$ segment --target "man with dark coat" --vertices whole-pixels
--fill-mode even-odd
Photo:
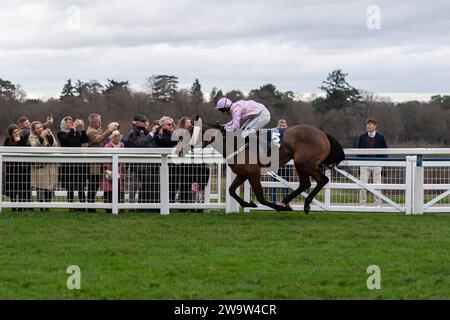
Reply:
[[[60,167],[60,178],[61,184],[67,191],[68,202],[74,202],[74,190],[78,191],[78,197],[81,202],[86,202],[86,197],[84,188],[87,174],[88,172],[86,163],[63,163]],[[57,134],[61,147],[70,147],[79,148],[84,144],[89,142],[89,138],[85,130],[84,122],[78,119],[74,122],[72,117],[66,116],[61,122],[61,131]],[[73,207],[69,211],[76,211]]]
[[[129,164],[128,169],[130,176],[130,202],[133,203],[136,201],[136,193],[138,196],[138,203],[156,203],[160,201],[159,188],[159,165],[155,163],[137,163],[135,164]],[[150,133],[148,129],[149,121],[147,117],[138,113],[133,119],[133,126],[129,133],[126,143],[126,148],[153,148],[157,147],[154,137]]]
[[[358,148],[388,148],[386,140],[384,136],[377,132],[377,122],[374,118],[369,118],[366,122],[366,133],[360,135],[358,143]],[[381,180],[382,167],[370,167],[366,166],[360,168],[360,179],[363,183],[367,184],[371,175],[372,175],[373,183],[376,184],[381,184]],[[360,204],[365,206],[366,202],[366,190],[360,190]],[[381,206],[381,200],[378,196],[375,199],[375,206]],[[387,155],[378,155],[375,157],[382,158],[387,157]]]

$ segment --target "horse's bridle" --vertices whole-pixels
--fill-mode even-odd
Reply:
[[[219,131],[220,132],[223,134],[223,125],[222,125],[218,123],[214,124],[208,123],[202,121],[202,124],[204,124],[211,128],[211,129],[215,129],[218,131],[210,138],[216,138]],[[200,150],[202,157],[204,154],[204,150],[206,146],[204,147],[202,146]],[[190,150],[193,151],[194,147],[194,145],[190,143]],[[195,126],[191,124],[188,126],[191,127],[195,128]],[[219,127],[221,128],[217,128],[217,125],[221,126]]]

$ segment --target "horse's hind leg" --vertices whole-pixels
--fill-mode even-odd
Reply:
[[[300,166],[296,165],[296,169],[300,179],[300,183],[299,187],[288,195],[283,199],[282,203],[284,203],[286,207],[289,207],[289,202],[291,201],[303,192],[310,188],[311,184],[309,175],[304,172],[303,168]]]
[[[293,210],[289,207],[286,207],[271,203],[265,199],[262,186],[260,180],[260,175],[254,175],[249,177],[249,181],[258,201],[263,205],[265,205],[274,209],[277,211],[289,211]]]
[[[244,208],[247,207],[257,207],[257,205],[251,201],[250,203],[247,202],[242,199],[237,195],[236,190],[239,186],[243,184],[247,179],[246,177],[239,175],[237,175],[233,181],[229,188],[229,192],[230,196],[234,198],[240,205],[240,206]]]
[[[314,169],[312,176],[316,181],[317,182],[316,186],[311,192],[305,200],[304,206],[304,210],[305,214],[308,214],[310,210],[310,204],[314,198],[323,188],[329,181],[329,178],[324,174],[317,169]]]

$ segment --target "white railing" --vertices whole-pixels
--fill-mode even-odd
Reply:
[[[418,149],[345,149],[347,159],[338,167],[326,173],[330,181],[314,200],[312,206],[312,210],[325,211],[383,212],[402,212],[408,214],[421,214],[425,212],[450,212],[450,149],[440,148],[422,148]],[[298,187],[298,178],[291,160],[286,166],[283,171],[265,176],[262,181],[266,196],[280,202],[285,195]],[[375,184],[371,181],[365,183],[360,180],[360,167],[382,167],[382,173],[381,183]],[[303,201],[311,189],[290,203],[294,210],[303,210]],[[251,187],[247,182],[244,187],[244,200],[249,201],[252,197]],[[270,209],[262,205],[257,208],[246,208],[245,211]],[[366,203],[360,203],[362,191],[367,195]],[[386,155],[395,158],[374,158],[375,155]],[[363,155],[370,158],[357,157]],[[316,184],[312,184],[312,189]]]
[[[169,214],[172,209],[193,209],[200,210],[225,209],[227,213],[239,211],[240,207],[228,194],[228,188],[234,176],[221,156],[209,148],[182,158],[176,156],[173,149],[156,149],[66,148],[22,148],[0,147],[0,182],[0,211],[4,208],[54,208],[107,209],[116,214],[121,210],[130,209],[156,210],[163,214]],[[312,203],[312,210],[371,212],[402,212],[408,214],[420,214],[424,212],[450,212],[450,149],[345,149],[347,160],[337,168],[327,172],[331,180]],[[291,161],[280,171],[262,177],[266,198],[280,203],[282,198],[298,186],[298,178]],[[40,202],[39,196],[42,191],[37,181],[46,177],[39,169],[53,165],[57,173],[57,186],[50,188],[51,199]],[[360,167],[383,167],[382,179],[380,184],[360,182]],[[109,191],[90,186],[92,178],[90,171],[95,164],[99,170],[99,175],[103,179],[106,168],[112,174]],[[73,191],[74,202],[67,200],[70,192],[62,187],[66,179],[71,183],[83,185]],[[306,191],[290,203],[295,210],[303,210],[303,198],[310,192]],[[248,201],[253,197],[248,181],[243,188],[243,198]],[[90,189],[95,191],[94,202],[79,202],[74,199],[86,199]],[[12,201],[10,195],[15,192],[28,194],[24,200]],[[357,158],[362,155],[371,156],[382,154],[387,155],[394,158]],[[200,176],[204,188],[194,189],[194,185]],[[361,191],[367,194],[365,204],[360,204]],[[10,179],[13,170],[18,170],[18,178]],[[269,209],[262,206],[244,211]],[[73,177],[77,175],[82,177],[74,182]]]
[[[177,157],[173,148],[138,149],[130,148],[123,149],[103,148],[44,148],[0,147],[1,182],[0,189],[2,196],[0,200],[0,209],[5,208],[65,208],[88,209],[107,209],[116,215],[120,210],[129,209],[158,210],[162,214],[169,214],[171,209],[194,209],[198,210],[225,209],[225,183],[223,176],[225,163],[222,157],[211,150],[206,149],[201,152],[181,158]],[[37,196],[42,190],[36,181],[47,179],[39,170],[44,166],[56,166],[58,186],[50,190],[52,194],[51,202],[37,201]],[[110,183],[111,201],[98,202],[105,195],[105,191],[92,187],[92,166],[96,166],[101,181],[100,185]],[[74,200],[69,202],[67,197],[69,192],[61,187],[65,184],[78,186],[72,190]],[[88,202],[89,189],[95,190],[95,202]],[[22,195],[22,200],[11,202],[11,196],[14,192]],[[203,187],[192,191],[200,174]],[[105,171],[110,170],[111,181],[106,181]],[[133,184],[137,184],[140,190],[133,191]],[[7,179],[8,173],[15,173],[15,177],[11,177]],[[196,195],[199,199],[192,199],[191,195]],[[30,184],[35,187],[28,188]]]

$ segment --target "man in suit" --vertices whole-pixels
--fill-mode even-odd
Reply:
[[[388,148],[386,140],[384,136],[377,132],[377,122],[374,118],[369,118],[366,122],[366,133],[360,135],[357,148]],[[360,168],[360,179],[363,183],[367,184],[369,180],[372,174],[373,184],[381,184],[381,177],[382,167],[377,166],[373,167],[364,166]],[[359,200],[360,200],[360,204],[365,205],[366,203],[366,190],[361,190]],[[375,199],[375,206],[381,206],[381,200],[378,196]],[[375,157],[382,158],[388,157],[387,155],[378,155]]]

